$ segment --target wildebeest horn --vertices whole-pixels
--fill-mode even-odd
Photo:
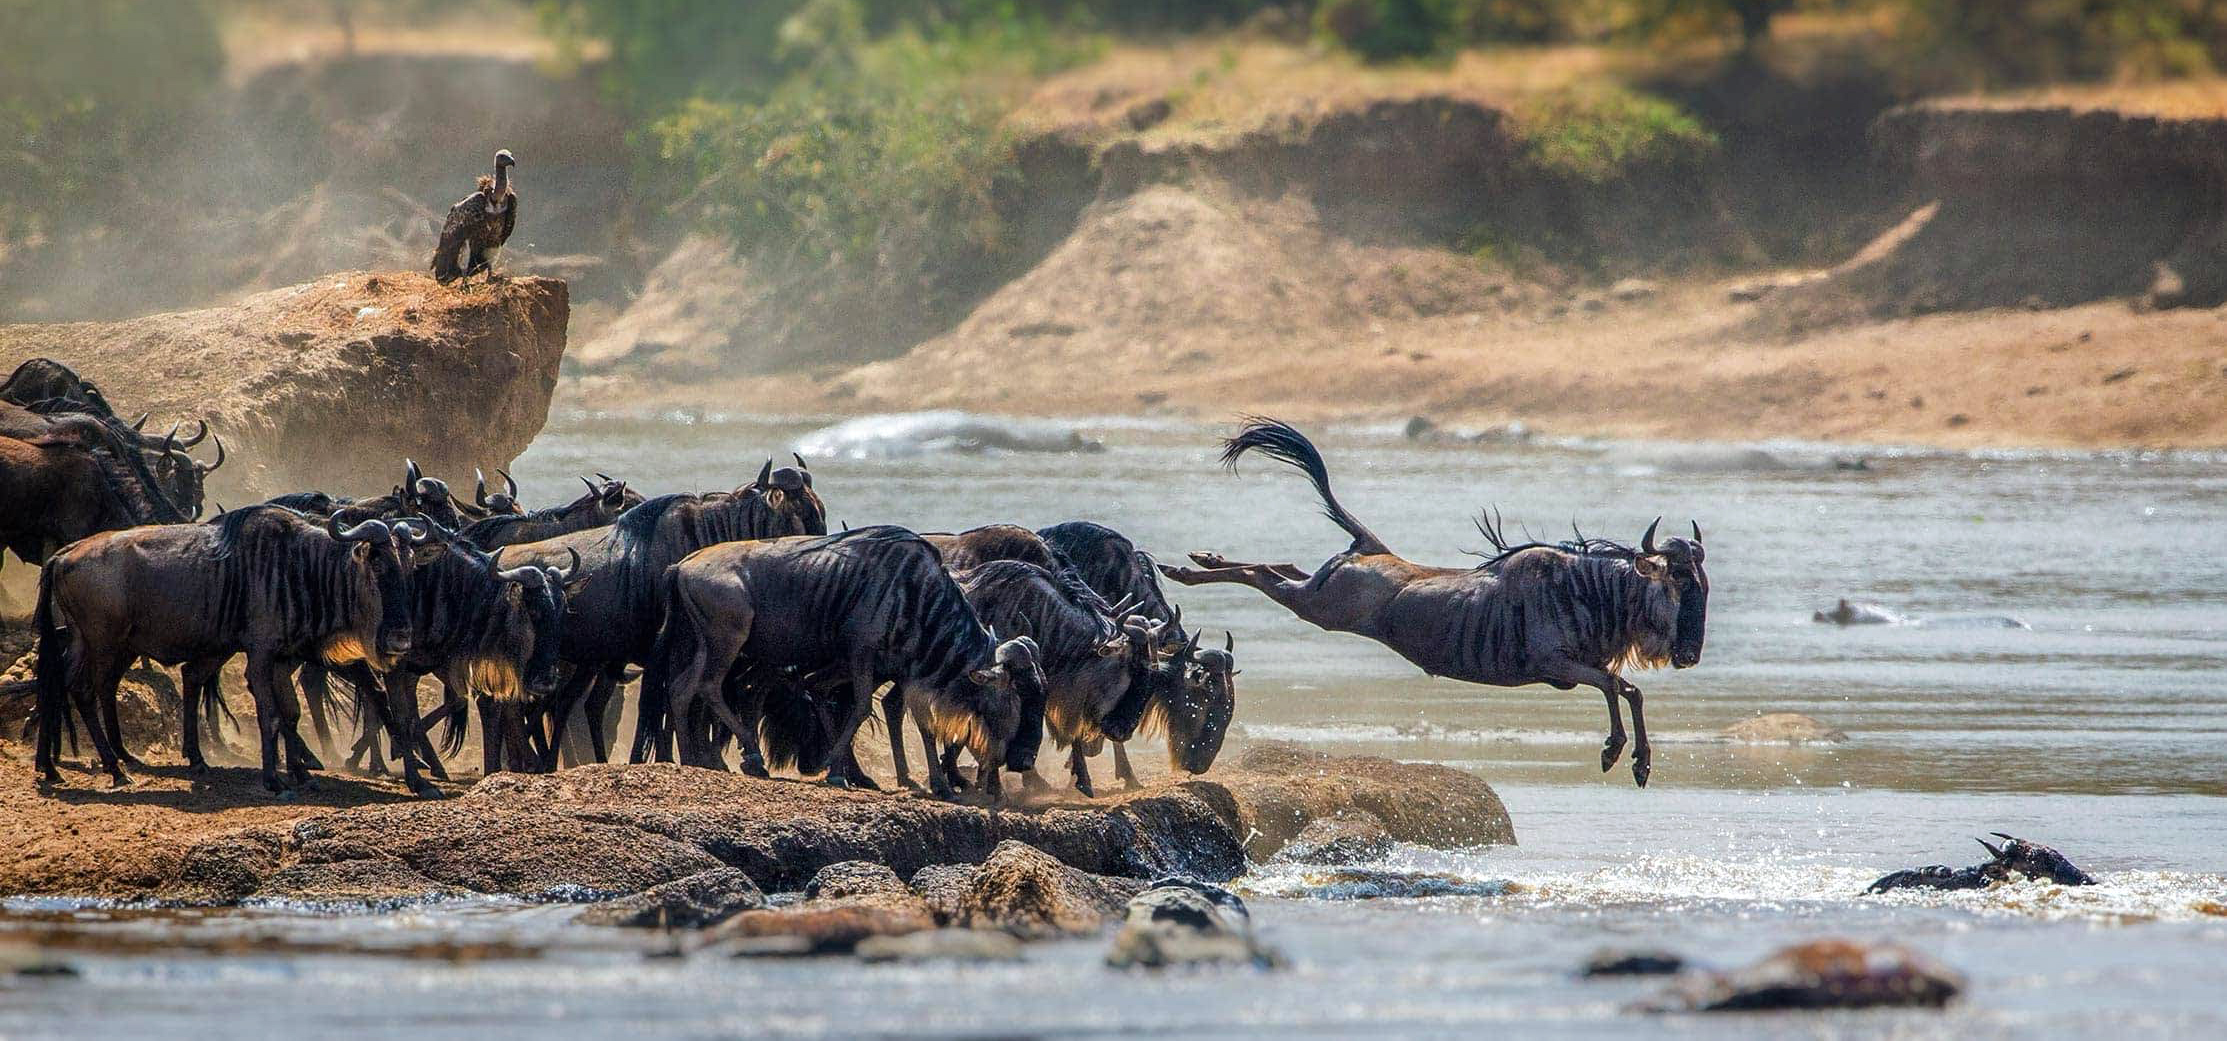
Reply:
[[[1703,541],[1701,532],[1696,521],[1692,521],[1691,524],[1694,537],[1694,541],[1698,544]]]
[[[413,545],[422,545],[431,539],[434,522],[422,515],[416,518],[396,522],[392,528]]]
[[[422,471],[414,460],[406,457],[406,478],[405,487],[414,490],[422,476]]]
[[[611,476],[606,473],[598,471],[594,474],[598,479],[606,482],[610,482],[614,480]]]
[[[214,462],[203,464],[199,463],[195,464],[200,473],[206,474],[212,472],[222,466],[226,459],[226,450],[220,434],[214,439],[217,452],[217,457]]]
[[[561,570],[553,568],[544,568],[560,584],[567,584],[579,575],[582,565],[581,557],[578,551],[571,547],[566,547],[571,561],[569,568]]]
[[[178,447],[176,435],[178,430],[182,428],[182,422],[174,424],[172,428],[164,435],[162,450],[165,454]]]
[[[585,476],[579,476],[585,487],[589,490],[591,494],[600,495],[601,490],[595,483]]]
[[[1122,618],[1134,609],[1137,595],[1133,592],[1112,606],[1110,613],[1116,619]]]
[[[792,451],[792,456],[798,465],[799,469],[809,470],[808,464],[799,453]]]
[[[1657,552],[1654,541],[1655,535],[1661,519],[1659,516],[1644,533],[1641,546],[1642,553],[1651,555]]]
[[[475,487],[474,504],[481,509],[488,509],[489,505],[486,496],[486,484],[483,472],[475,466]]]
[[[497,471],[504,481],[507,495],[512,499],[514,505],[518,497],[518,487],[513,477],[503,468],[499,467]]]
[[[209,426],[205,420],[199,420],[197,424],[197,432],[195,436],[180,442],[180,447],[189,448],[194,447],[206,439],[209,433]]]
[[[1234,636],[1229,630],[1225,630],[1225,652],[1234,653]]]
[[[370,519],[342,529],[336,518],[328,521],[328,532],[335,540],[346,543],[379,541],[389,537],[392,531],[384,521],[377,519]]]
[[[771,458],[765,461],[755,482],[755,488],[765,489],[770,487],[770,479],[772,468]]]
[[[513,568],[496,570],[496,576],[500,580],[525,584],[532,581],[547,582],[557,581],[554,576],[554,570],[531,564],[527,564]]]
[[[1997,860],[2003,859],[2005,855],[2004,850],[1993,845],[1982,839],[1975,839]]]
[[[151,411],[145,411],[129,425],[134,432],[141,432],[145,424],[151,416]]]

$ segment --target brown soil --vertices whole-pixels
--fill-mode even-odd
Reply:
[[[99,384],[119,411],[151,410],[162,422],[207,418],[235,453],[212,481],[212,499],[318,488],[380,490],[397,480],[401,458],[410,456],[438,477],[468,478],[473,467],[505,466],[543,426],[565,346],[569,307],[566,283],[532,276],[443,287],[424,274],[348,272],[247,298],[231,306],[105,323],[0,326],[0,370],[37,355],[62,361]]]

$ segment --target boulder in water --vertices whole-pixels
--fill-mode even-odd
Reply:
[[[1823,940],[1787,947],[1752,965],[1728,972],[1698,974],[1682,979],[1640,1008],[1647,1011],[1739,1011],[1853,1009],[1881,1007],[1941,1008],[1958,995],[1966,983],[1961,975],[1931,958],[1900,944]]]
[[[1252,965],[1264,968],[1280,966],[1284,961],[1280,953],[1260,943],[1254,935],[1250,917],[1241,900],[1219,887],[1171,878],[1157,883],[1131,900],[1125,908],[1123,923],[1106,958],[1107,964],[1117,968],[1162,968],[1179,965],[1218,964]]]
[[[1841,743],[1849,739],[1846,733],[1801,713],[1781,712],[1761,714],[1735,723],[1720,731],[1727,740],[1752,744],[1774,744]]]
[[[1317,819],[1309,824],[1276,854],[1277,859],[1294,863],[1327,866],[1347,865],[1381,860],[1391,853],[1394,841],[1381,820],[1366,811],[1355,810]]]
[[[1672,952],[1654,949],[1631,949],[1609,948],[1595,952],[1580,970],[1581,975],[1589,978],[1596,977],[1656,975],[1671,975],[1682,971],[1686,965],[1685,958]]]
[[[588,908],[578,919],[586,924],[641,928],[702,928],[714,925],[739,913],[765,907],[765,896],[745,872],[731,868],[718,868],[652,887],[642,892]]]

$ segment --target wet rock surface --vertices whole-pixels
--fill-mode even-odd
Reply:
[[[1143,889],[1139,881],[1092,875],[1073,868],[1026,844],[1009,840],[1000,844],[961,886],[952,925],[998,929],[1026,939],[1095,933],[1118,915],[1128,899]]]
[[[702,928],[716,924],[742,912],[765,907],[766,897],[745,873],[731,868],[719,868],[683,878],[592,907],[582,913],[579,920],[586,924],[639,928]]]
[[[1882,1007],[1940,1008],[1959,995],[1965,984],[1962,975],[1926,955],[1900,944],[1823,940],[1788,947],[1739,970],[1689,975],[1641,1006],[1648,1011],[1741,1011],[1851,1009]]]
[[[1686,966],[1685,958],[1675,953],[1666,950],[1610,948],[1595,952],[1579,970],[1579,974],[1586,977],[1669,975],[1682,971]]]
[[[1276,967],[1284,963],[1281,954],[1257,940],[1249,913],[1239,898],[1220,887],[1188,880],[1160,880],[1127,903],[1122,924],[1106,957],[1107,964],[1117,968],[1164,968],[1187,965],[1230,964]]]
[[[1238,759],[1236,773],[1218,779],[1235,801],[1234,812],[1249,823],[1245,851],[1256,859],[1267,860],[1315,821],[1357,809],[1375,817],[1393,840],[1444,848],[1516,843],[1516,835],[1505,806],[1482,777],[1450,767],[1403,763],[1371,756],[1336,756],[1290,744],[1272,743],[1249,747]]]
[[[1364,811],[1351,811],[1317,819],[1311,822],[1276,854],[1278,860],[1301,864],[1330,866],[1347,865],[1381,860],[1392,852],[1394,841],[1381,820]]]

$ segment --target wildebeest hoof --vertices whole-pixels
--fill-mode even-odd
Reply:
[[[1624,746],[1622,742],[1611,741],[1604,745],[1601,755],[1601,770],[1605,773],[1612,769],[1621,756]]]
[[[412,788],[413,793],[420,798],[430,800],[441,800],[446,798],[446,794],[438,787],[429,783],[422,782]]]
[[[1650,764],[1644,758],[1635,758],[1632,769],[1635,782],[1637,786],[1643,788],[1647,786],[1651,770]]]
[[[128,753],[119,755],[119,762],[124,768],[135,770],[147,770],[147,763]]]
[[[755,778],[770,778],[770,773],[760,760],[746,759],[740,764],[740,773]]]
[[[1075,791],[1087,798],[1095,798],[1095,792],[1094,787],[1091,782],[1081,779],[1077,779],[1075,783]]]
[[[116,789],[130,787],[132,783],[131,778],[127,775],[120,773],[111,775],[109,779],[109,788]]]
[[[1216,553],[1200,551],[1194,551],[1187,554],[1188,558],[1200,566],[1209,569],[1216,569],[1229,566],[1227,559],[1221,555]]]
[[[840,789],[849,789],[851,785],[849,779],[837,774],[830,774],[822,782],[825,786]]]
[[[280,786],[273,786],[266,784],[266,790],[277,800],[287,802],[295,801],[298,797],[298,793],[293,789]]]

